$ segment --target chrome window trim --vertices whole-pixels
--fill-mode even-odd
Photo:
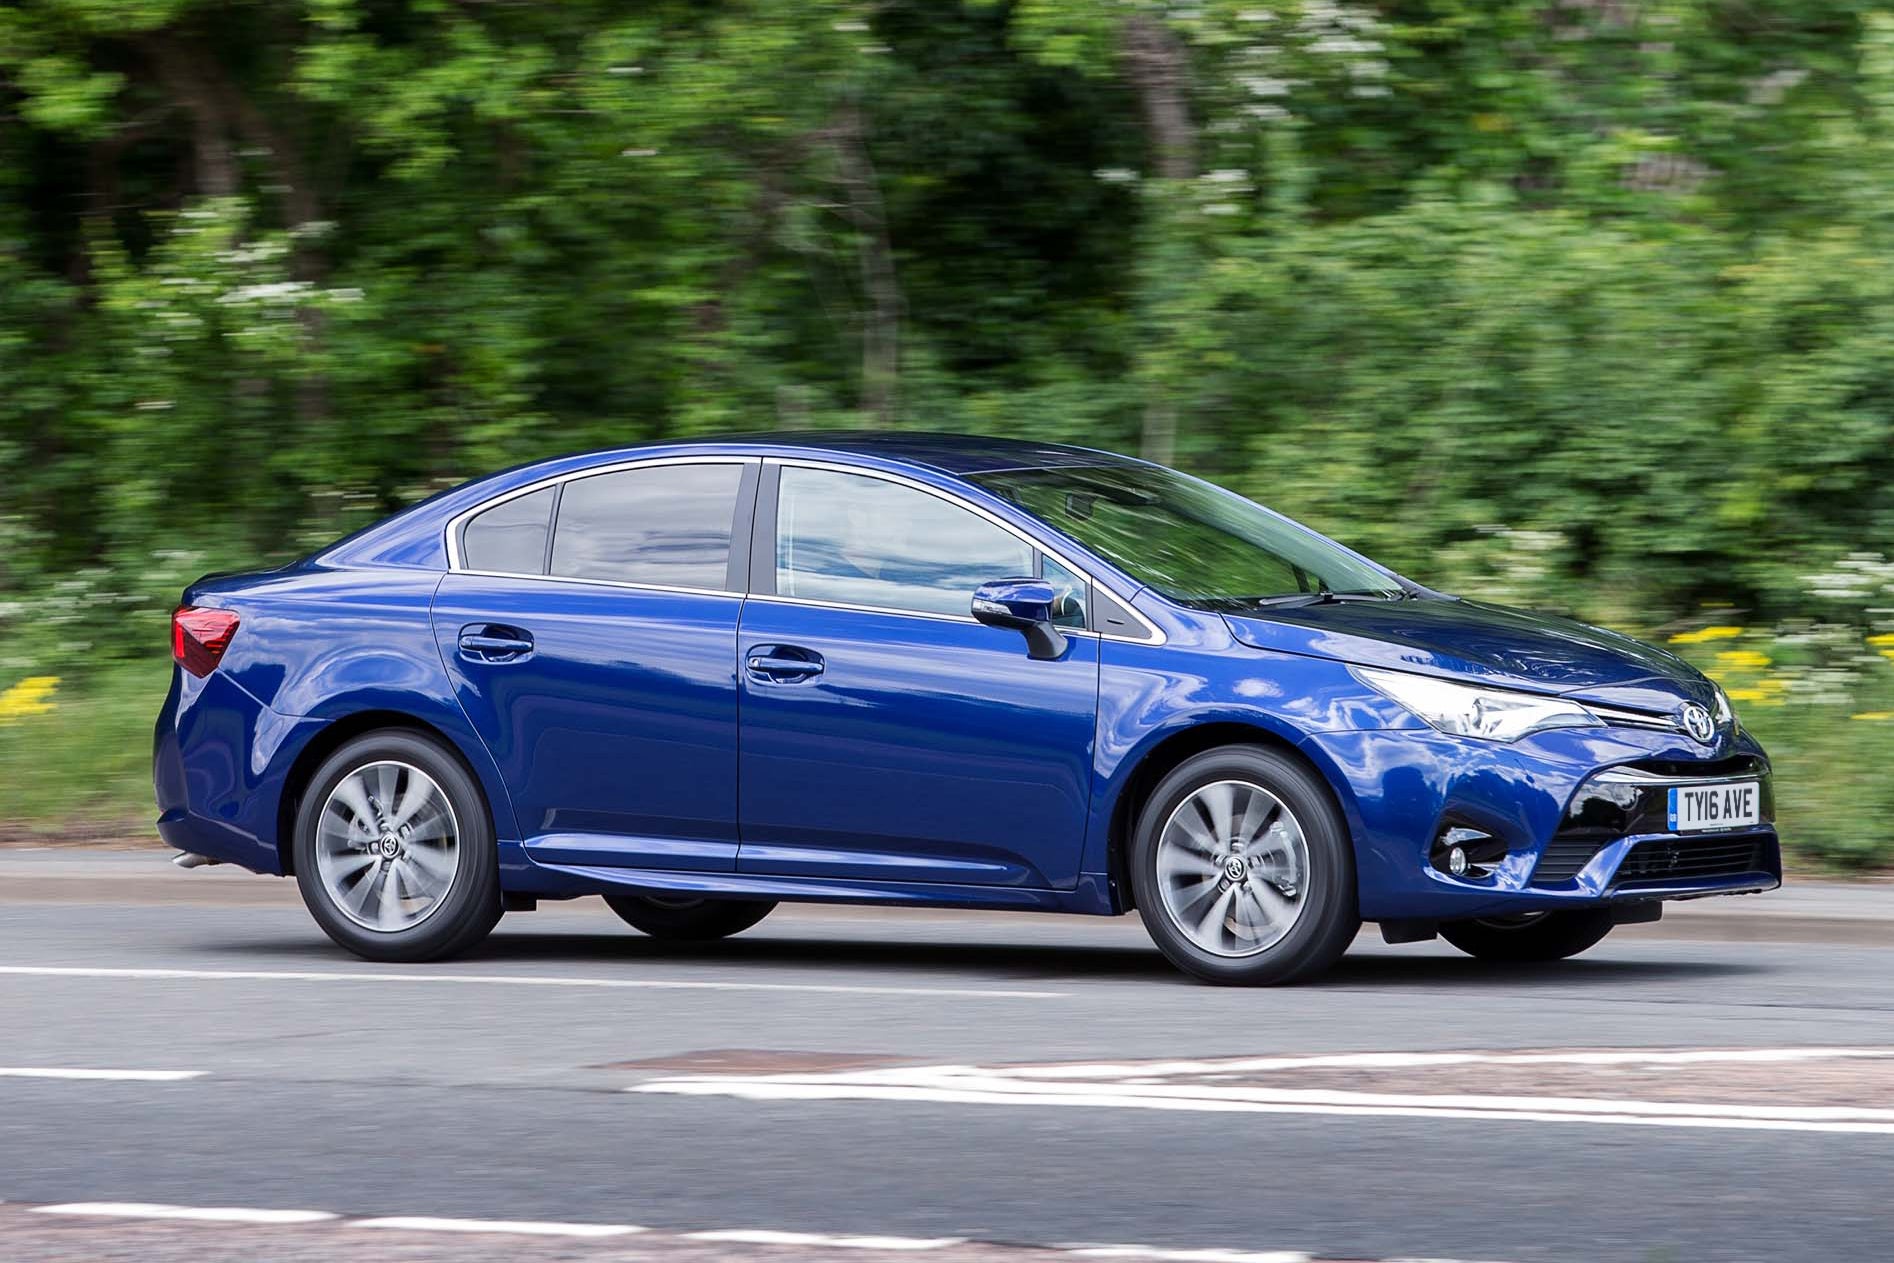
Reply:
[[[1095,575],[1013,524],[947,490],[904,475],[868,467],[818,459],[732,455],[699,455],[637,458],[547,476],[489,498],[452,516],[443,530],[449,573],[645,591],[714,596],[975,624],[971,614],[959,615],[737,591],[519,572],[482,570],[466,566],[461,553],[461,534],[468,521],[491,508],[550,487],[585,478],[637,469],[704,464],[761,465],[766,461],[775,465],[818,469],[880,479],[930,494],[985,520],[1048,557],[1090,585],[1110,592],[1147,632],[1143,637],[1085,629],[1062,629],[1066,634],[1133,644],[1162,645],[1168,642],[1164,632],[1131,604],[1130,598],[1101,583]]]
[[[1088,584],[1111,592],[1115,599],[1145,628],[1146,636],[1138,637],[1095,630],[1061,629],[1064,633],[1134,644],[1163,645],[1168,641],[1164,633],[1130,603],[1130,599],[1098,581],[1097,576],[1010,522],[946,489],[897,473],[839,462],[795,457],[769,457],[767,461],[780,467],[809,468],[873,478],[921,491],[979,517],[1045,555]],[[750,599],[865,612],[915,616],[947,621],[977,622],[971,614],[959,615],[861,605],[771,594],[751,594]]]
[[[586,478],[638,469],[683,465],[725,464],[730,465],[759,465],[762,458],[749,456],[660,456],[633,459],[548,476],[490,498],[455,515],[443,529],[449,572],[501,577],[592,583],[645,590],[742,596],[726,588],[708,589],[668,585],[644,584],[621,581],[585,579],[540,573],[475,570],[466,566],[461,555],[461,536],[465,524],[474,517],[502,504],[546,488]]]
[[[683,595],[709,596],[743,600],[746,594],[721,588],[712,589],[671,585],[650,584],[578,577],[458,568],[448,573],[569,585],[611,588]]]
[[[969,614],[965,615],[830,601],[819,599],[752,593],[745,599],[761,603],[790,605],[900,617],[905,617],[973,625],[978,625],[978,621]],[[1107,635],[1094,630],[1060,627],[1062,634],[1068,637],[1123,640],[1128,638]],[[1127,642],[1143,644],[1155,642],[1136,640]]]

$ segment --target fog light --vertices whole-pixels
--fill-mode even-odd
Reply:
[[[1455,824],[1449,824],[1442,827],[1435,839],[1429,857],[1432,868],[1459,878],[1478,880],[1488,877],[1506,857],[1509,848],[1503,840],[1481,830]]]

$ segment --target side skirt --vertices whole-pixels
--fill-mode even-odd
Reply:
[[[502,889],[513,894],[554,897],[625,892],[785,901],[919,906],[1117,915],[1105,875],[1081,874],[1073,890],[827,879],[808,877],[536,863],[518,842],[499,843]]]

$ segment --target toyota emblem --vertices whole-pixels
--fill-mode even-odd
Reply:
[[[1715,736],[1715,726],[1711,712],[1701,704],[1689,703],[1683,707],[1682,714],[1684,728],[1690,736],[1700,743],[1707,745],[1713,743]]]

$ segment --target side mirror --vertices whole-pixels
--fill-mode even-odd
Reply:
[[[1025,635],[1031,659],[1053,660],[1063,656],[1068,640],[1053,622],[1060,596],[1058,590],[1044,579],[1026,577],[997,580],[982,584],[973,595],[971,609],[974,619],[985,625],[1016,630]]]

